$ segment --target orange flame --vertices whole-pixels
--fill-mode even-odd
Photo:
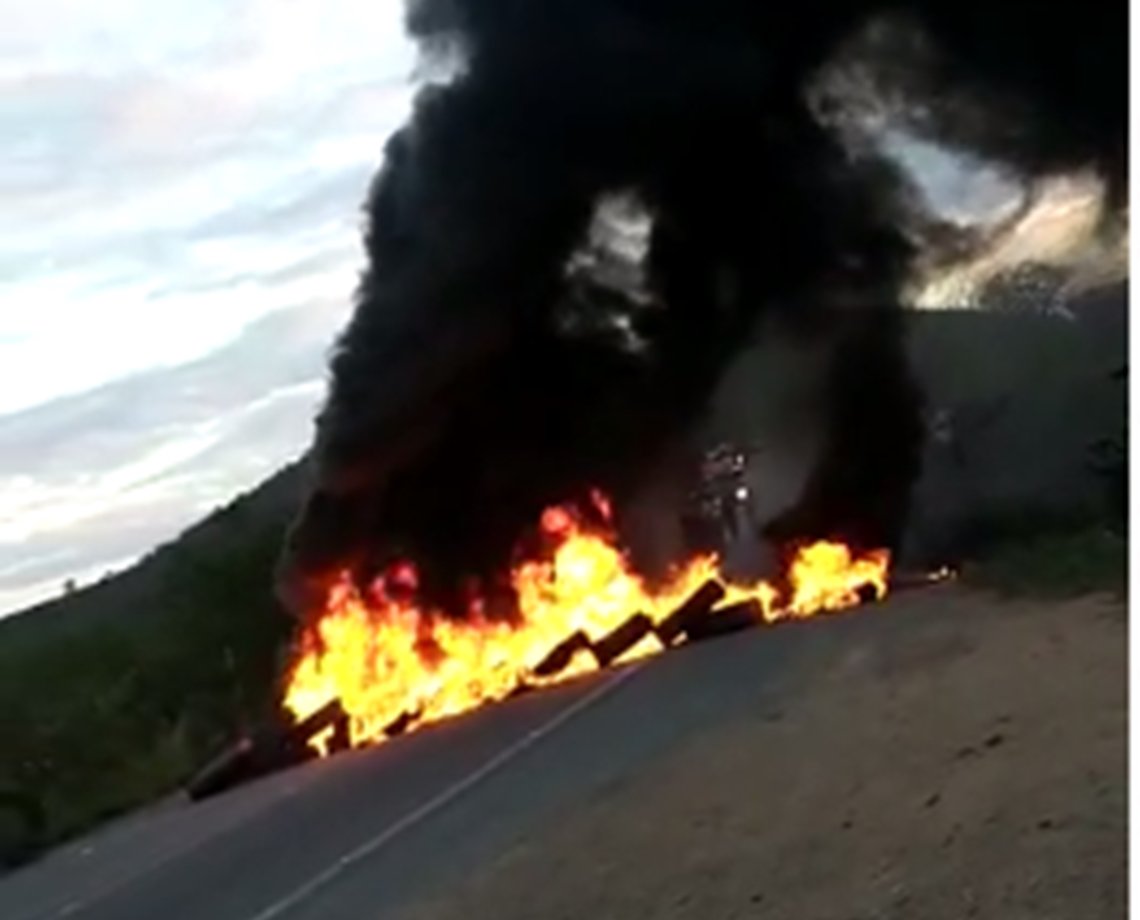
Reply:
[[[652,589],[635,572],[610,535],[585,530],[572,506],[556,506],[543,513],[540,526],[555,548],[548,558],[523,562],[510,573],[519,608],[513,620],[490,620],[478,611],[461,621],[418,606],[414,598],[418,579],[414,568],[405,562],[363,594],[344,573],[331,589],[324,610],[302,637],[299,656],[288,677],[284,706],[299,720],[337,698],[349,719],[349,740],[355,746],[382,741],[397,722],[414,728],[503,698],[521,688],[557,682],[600,667],[586,644],[555,676],[538,677],[533,670],[553,648],[578,631],[595,642],[640,611],[657,626],[708,579],[718,579],[727,590],[718,607],[752,599],[765,623],[854,606],[869,589],[878,600],[886,595],[889,554],[884,549],[856,556],[844,544],[822,541],[800,548],[791,559],[782,588],[771,582],[731,583],[721,576],[717,557],[697,556]],[[661,652],[665,647],[652,631],[612,662],[618,663]],[[327,753],[327,732],[316,739],[315,749]],[[599,494],[593,501],[604,512],[609,503]]]

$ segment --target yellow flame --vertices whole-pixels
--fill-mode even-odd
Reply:
[[[804,617],[857,604],[868,589],[878,599],[886,595],[889,554],[882,550],[856,556],[844,544],[822,541],[801,548],[791,559],[783,591],[769,580],[746,584],[726,582],[713,555],[695,557],[657,587],[650,588],[635,572],[610,535],[585,531],[568,509],[551,509],[543,519],[543,528],[557,540],[550,558],[526,561],[511,572],[518,603],[518,616],[508,622],[479,616],[458,620],[384,593],[382,584],[367,597],[344,575],[330,590],[325,608],[303,636],[298,659],[289,674],[283,705],[299,719],[337,698],[349,718],[349,742],[355,746],[384,740],[388,727],[403,719],[412,728],[503,698],[520,688],[562,681],[600,666],[588,649],[580,650],[558,674],[542,678],[533,669],[553,648],[579,630],[590,641],[598,640],[640,611],[658,625],[708,579],[719,579],[727,590],[718,608],[744,600],[754,601],[764,622]],[[664,646],[651,632],[620,656],[619,662],[658,653]],[[331,730],[318,735],[315,746],[322,755],[327,753]]]

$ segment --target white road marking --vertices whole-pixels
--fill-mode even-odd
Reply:
[[[384,846],[400,834],[422,821],[449,803],[628,680],[641,667],[639,662],[615,672],[584,696],[498,753],[468,775],[459,780],[365,843],[341,857],[333,864],[281,899],[254,916],[249,920],[271,920],[307,898],[352,865]],[[144,862],[80,897],[55,908],[25,916],[24,920],[42,919],[61,920],[92,907],[147,876],[198,850],[210,842],[226,835],[250,819],[303,790],[303,786],[283,783],[281,788],[249,812],[241,811],[203,836],[181,846],[176,846],[149,862]]]
[[[346,870],[391,842],[400,835],[440,810],[522,753],[569,721],[578,714],[610,693],[636,673],[641,665],[634,665],[613,673],[612,677],[572,704],[545,723],[534,729],[487,761],[478,768],[421,805],[377,835],[342,856],[329,866],[283,897],[253,916],[248,920],[273,920],[304,901],[334,880]]]

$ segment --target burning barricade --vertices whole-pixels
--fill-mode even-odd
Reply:
[[[573,506],[557,506],[546,511],[539,525],[546,551],[517,565],[510,574],[518,605],[510,617],[483,616],[477,603],[463,619],[421,604],[416,596],[417,572],[410,562],[400,562],[362,589],[346,572],[330,586],[325,605],[303,629],[284,685],[282,722],[241,738],[203,768],[186,786],[191,799],[205,798],[262,775],[344,749],[374,745],[423,726],[526,691],[564,682],[580,675],[662,653],[682,645],[780,621],[807,618],[885,598],[890,584],[911,586],[941,581],[946,571],[900,580],[890,577],[890,554],[885,550],[858,552],[838,541],[813,541],[790,550],[780,577],[743,583],[724,578],[716,555],[696,556],[654,586],[637,575],[611,530],[590,523]],[[598,498],[608,517],[608,502]]]
[[[317,612],[302,633],[282,701],[293,722],[243,739],[202,770],[187,788],[194,797],[207,796],[264,773],[343,748],[378,744],[393,736],[527,690],[565,681],[578,675],[660,653],[683,644],[763,624],[843,609],[887,594],[889,554],[883,549],[859,554],[840,543],[822,541],[795,548],[780,579],[738,583],[723,578],[716,555],[697,556],[652,587],[637,575],[610,530],[588,525],[572,506],[557,506],[544,513],[539,527],[547,551],[516,566],[510,575],[518,606],[511,617],[491,618],[478,611],[461,619],[419,604],[415,595],[416,571],[410,563],[400,563],[362,590],[346,573],[330,587],[324,609]]]
[[[525,687],[541,686],[657,653],[684,642],[740,628],[839,609],[886,595],[889,555],[881,550],[858,554],[840,543],[818,542],[794,550],[785,574],[778,580],[741,584],[723,579],[715,555],[695,557],[660,584],[650,587],[635,573],[610,532],[589,529],[572,507],[557,507],[543,515],[542,528],[551,550],[542,558],[522,562],[510,574],[518,605],[513,617],[494,619],[477,614],[460,619],[424,607],[388,588],[383,575],[362,592],[347,577],[332,587],[326,607],[302,636],[299,657],[288,678],[283,704],[299,719],[336,700],[347,714],[350,744],[356,746],[384,741],[393,722],[406,717],[410,729],[501,699]]]

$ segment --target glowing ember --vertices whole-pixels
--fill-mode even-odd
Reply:
[[[547,558],[523,562],[510,574],[518,600],[518,615],[509,622],[475,614],[461,620],[416,605],[418,578],[414,566],[402,562],[362,594],[345,574],[330,590],[325,608],[302,638],[299,658],[289,676],[284,703],[297,719],[338,698],[349,719],[349,739],[353,746],[382,741],[393,725],[411,727],[444,718],[502,698],[519,688],[557,682],[600,667],[586,645],[555,675],[541,678],[533,670],[551,650],[578,630],[593,643],[641,612],[657,625],[708,579],[719,579],[727,590],[718,607],[746,600],[756,601],[765,622],[805,617],[858,604],[868,593],[879,599],[886,595],[889,554],[881,550],[856,557],[840,543],[817,542],[797,550],[790,562],[783,585],[762,581],[751,584],[726,583],[715,556],[697,556],[658,587],[650,588],[634,572],[610,535],[585,529],[572,506],[547,508],[539,524],[552,549]],[[664,646],[652,631],[610,663],[618,663],[662,651]],[[609,502],[599,494],[592,499],[596,508],[608,517]],[[313,747],[326,754],[327,732]]]

